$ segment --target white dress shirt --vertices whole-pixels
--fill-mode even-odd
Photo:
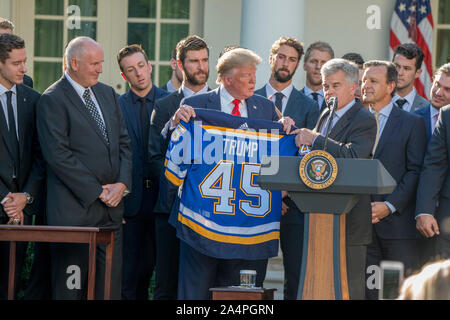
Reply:
[[[235,98],[227,91],[223,85],[221,85],[220,89],[220,93],[221,111],[227,113],[227,114],[231,114],[234,107],[234,105],[233,101]],[[239,111],[241,115],[241,117],[248,117],[247,106],[245,100],[241,100],[240,104],[239,105]]]
[[[185,86],[184,83],[181,86],[182,91],[184,96],[184,98],[188,98],[195,95],[206,93],[208,92],[208,86],[206,83],[205,85],[202,89],[197,92],[195,92]]]
[[[105,127],[106,129],[106,125],[103,116],[102,112],[96,99],[95,95],[90,87],[88,88],[85,88],[72,79],[69,75],[68,72],[65,72],[65,76],[76,92],[80,97],[83,103],[86,104],[83,95],[86,89],[90,90],[90,96],[96,108]]]
[[[393,103],[392,100],[389,104],[382,108],[379,112],[378,123],[379,123],[378,140],[379,141],[389,117],[393,107]],[[396,209],[390,202],[386,201],[383,202],[388,206],[389,210],[393,213],[397,210]],[[369,106],[369,110],[373,115],[376,111],[375,110],[370,107]]]
[[[394,103],[399,99],[405,99],[406,101],[407,102],[403,105],[402,109],[408,112],[410,112],[415,98],[417,93],[414,87],[413,87],[412,91],[409,94],[402,98],[396,93],[392,99],[393,104]]]
[[[292,83],[291,84],[281,91],[279,91],[283,94],[282,103],[282,109],[281,111],[283,115],[286,109],[287,103],[294,87]],[[266,86],[266,92],[268,99],[270,99],[274,104],[276,99],[275,95],[278,91],[273,88],[270,84],[271,83],[267,83]]]
[[[319,111],[323,103],[324,99],[324,93],[322,88],[321,90],[320,90],[316,92],[318,95],[318,99]],[[304,90],[304,94],[314,100],[315,100],[312,94],[313,93],[315,92],[305,85]]]

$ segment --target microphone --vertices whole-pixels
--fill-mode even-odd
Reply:
[[[332,97],[328,100],[327,104],[328,108],[329,108],[330,112],[327,125],[326,130],[325,140],[323,150],[326,151],[327,144],[328,138],[330,131],[331,124],[336,108],[337,110],[338,102],[338,98],[336,97]]]
[[[337,108],[338,102],[338,101],[337,97],[332,97],[328,100],[327,104],[328,108],[332,111],[333,111]]]

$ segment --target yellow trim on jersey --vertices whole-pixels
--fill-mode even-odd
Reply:
[[[233,236],[216,233],[206,229],[198,224],[189,219],[185,218],[180,212],[178,215],[178,220],[183,224],[191,229],[195,232],[204,237],[211,240],[226,243],[246,245],[252,245],[259,244],[273,240],[278,240],[280,236],[280,231],[274,231],[266,234],[249,237]]]
[[[221,131],[225,133],[238,133],[246,135],[250,135],[262,137],[278,138],[279,139],[283,137],[283,135],[271,134],[269,129],[267,133],[263,132],[257,132],[251,129],[247,130],[237,129],[232,129],[224,127],[213,126],[207,125],[202,125],[201,127],[205,130],[216,130]]]
[[[171,172],[170,171],[166,169],[165,172],[165,177],[173,184],[177,186],[179,186],[183,183],[184,179],[180,179]]]

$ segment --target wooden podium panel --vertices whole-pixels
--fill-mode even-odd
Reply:
[[[349,300],[346,261],[345,234],[345,214],[340,215],[332,214],[311,213],[305,215],[305,223],[303,253],[298,295],[298,299],[307,300]]]

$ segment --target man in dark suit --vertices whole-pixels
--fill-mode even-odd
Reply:
[[[14,24],[10,21],[6,19],[0,17],[0,34],[2,34],[7,33],[12,34],[14,30]],[[24,73],[22,83],[30,87],[31,88],[33,88],[33,82],[32,78],[25,74]]]
[[[449,188],[450,174],[448,170],[448,162],[450,146],[449,141],[450,141],[449,132],[447,125],[450,120],[450,106],[443,106],[450,101],[450,63],[447,63],[438,69],[435,75],[432,91],[433,91],[431,105],[440,107],[440,111],[434,132],[429,142],[425,156],[424,162],[420,176],[417,192],[416,215],[416,227],[422,235],[428,238],[435,238],[436,254],[441,258],[450,258],[450,228],[448,222],[450,218],[450,192]]]
[[[125,223],[123,227],[123,262],[122,285],[122,300],[148,300],[148,289],[155,265],[156,254],[155,239],[155,219],[153,211],[158,191],[159,176],[148,164],[148,143],[153,137],[149,135],[150,129],[150,116],[153,110],[154,103],[159,99],[165,97],[168,93],[156,87],[151,80],[151,65],[144,50],[138,45],[131,45],[123,48],[118,52],[117,60],[122,76],[130,84],[130,90],[118,99],[131,141],[133,170],[132,175],[132,192],[124,201],[124,217]]]
[[[77,37],[68,44],[65,54],[67,70],[62,78],[49,87],[41,97],[37,110],[37,127],[43,155],[47,163],[47,216],[49,225],[98,227],[110,227],[115,229],[111,297],[118,300],[121,296],[122,244],[122,228],[123,206],[122,197],[131,190],[132,168],[130,141],[114,89],[97,81],[102,70],[103,51],[97,42],[87,37]],[[81,299],[85,297],[88,277],[88,251],[86,246],[74,244],[54,244],[51,249],[52,271],[52,295],[54,299]],[[103,299],[104,293],[105,245],[97,245],[97,265],[95,295],[96,299]],[[69,277],[77,277],[78,281],[71,283]]]
[[[424,58],[424,54],[420,48],[414,43],[405,43],[396,47],[394,52],[393,61],[397,67],[398,75],[398,82],[396,92],[393,98],[395,105],[406,111],[411,112],[420,109],[429,105],[429,102],[424,98],[419,95],[414,87],[415,80],[419,78],[422,73],[422,63]]]
[[[287,132],[294,123],[290,118],[279,119],[273,103],[269,100],[258,95],[253,95],[256,81],[256,68],[262,59],[248,49],[237,48],[226,52],[219,60],[217,66],[219,88],[210,92],[188,98],[181,102],[182,106],[177,111],[171,121],[171,126],[177,125],[180,120],[187,121],[196,115],[193,107],[198,108],[211,109],[243,117],[276,121],[280,120]],[[178,299],[208,299],[210,295],[208,289],[215,285],[239,285],[239,270],[248,267],[248,261],[239,259],[220,259],[205,255],[201,253],[183,241],[182,235],[178,235],[180,239],[180,257],[178,295]]]
[[[441,108],[450,103],[450,95],[445,96],[445,92],[442,88],[443,82],[445,79],[442,75],[442,70],[440,69],[434,74],[433,84],[430,93],[430,102],[428,106],[412,111],[416,114],[424,118],[425,122],[426,130],[427,143],[429,142],[436,126],[439,116],[439,112]],[[424,236],[420,242],[420,248],[419,252],[420,256],[420,265],[424,265],[428,262],[432,262],[435,257],[435,237],[430,237],[428,238]]]
[[[297,69],[303,53],[303,46],[298,40],[293,38],[281,37],[272,46],[269,61],[271,65],[271,75],[268,83],[262,88],[254,92],[268,98],[272,101],[283,115],[291,117],[294,120],[296,127],[313,129],[319,116],[319,108],[317,102],[307,97],[293,86],[292,81],[292,77]],[[302,249],[303,241],[304,216],[290,199],[286,197],[285,201],[288,208],[287,212],[282,215],[280,223],[280,243],[283,255],[283,262],[285,274],[284,289],[284,300],[293,300],[297,298],[297,293],[301,264],[301,260],[298,256]],[[257,270],[257,280],[264,279],[267,265],[263,264]],[[258,285],[263,285],[259,280]]]
[[[300,91],[304,94],[317,102],[320,108],[320,113],[326,108],[326,101],[324,98],[324,94],[322,84],[321,68],[329,60],[334,58],[334,51],[328,43],[319,41],[310,45],[307,49],[305,55],[303,68],[306,73],[306,86]]]
[[[31,217],[34,212],[32,206],[34,197],[38,196],[44,181],[44,167],[37,136],[35,118],[36,107],[40,94],[23,84],[23,78],[26,71],[26,53],[24,40],[17,36],[10,34],[1,34],[0,39],[0,144],[0,198],[2,206],[0,208],[0,224],[31,224]],[[9,260],[9,242],[0,242],[0,299],[7,299]],[[16,290],[25,256],[27,243],[18,243],[16,262]]]
[[[176,46],[172,51],[171,55],[170,64],[172,70],[172,74],[170,80],[165,84],[160,88],[170,93],[177,91],[180,87],[183,81],[183,75],[181,70],[179,69],[177,61],[177,51]]]
[[[205,41],[196,35],[192,35],[183,39],[177,44],[176,51],[177,67],[183,73],[183,82],[178,90],[166,97],[156,102],[151,118],[151,139],[149,139],[149,153],[150,165],[158,176],[163,177],[164,162],[165,156],[170,139],[170,135],[165,139],[161,136],[161,132],[165,125],[175,113],[180,105],[181,100],[197,94],[206,93],[209,89],[206,83],[209,75],[209,50]],[[158,200],[154,210],[155,214],[157,256],[156,263],[156,280],[154,296],[155,301],[168,299],[173,300],[177,299],[179,243],[175,230],[168,220],[171,207],[167,207],[165,203],[166,195],[162,188],[159,193]]]
[[[434,131],[437,122],[439,117],[439,112],[442,107],[450,103],[450,95],[444,90],[446,82],[448,78],[444,72],[446,64],[444,66],[438,69],[435,73],[432,86],[430,92],[430,100],[427,107],[416,109],[414,113],[423,117],[425,121],[426,127],[427,139],[428,143]]]
[[[319,118],[314,131],[304,128],[299,130],[296,140],[298,146],[311,146],[312,150],[322,150],[324,146],[327,123],[331,122],[330,127],[331,129],[327,143],[327,152],[337,158],[369,158],[375,141],[377,128],[375,119],[370,113],[360,102],[356,102],[354,95],[359,79],[358,66],[344,59],[332,59],[323,65],[321,71],[326,102],[332,97],[338,97],[338,104],[335,116],[331,120],[329,110],[325,110]],[[365,269],[366,249],[371,240],[371,218],[370,199],[369,195],[363,195],[355,206],[346,216],[346,239],[347,271],[350,299],[364,299],[365,285]]]
[[[367,249],[366,267],[375,265],[379,267],[381,260],[389,260],[400,261],[404,264],[406,276],[410,274],[418,267],[418,240],[420,236],[415,227],[414,214],[415,205],[414,201],[417,185],[426,145],[425,121],[420,117],[394,106],[391,100],[395,90],[398,73],[396,67],[393,63],[385,61],[370,61],[364,64],[364,71],[362,90],[364,103],[369,105],[369,111],[374,115],[378,122],[378,135],[377,142],[373,150],[373,158],[379,160],[396,181],[398,187],[389,195],[371,195],[372,205],[372,241]],[[379,297],[377,288],[372,289],[366,286],[366,299],[375,300]]]

